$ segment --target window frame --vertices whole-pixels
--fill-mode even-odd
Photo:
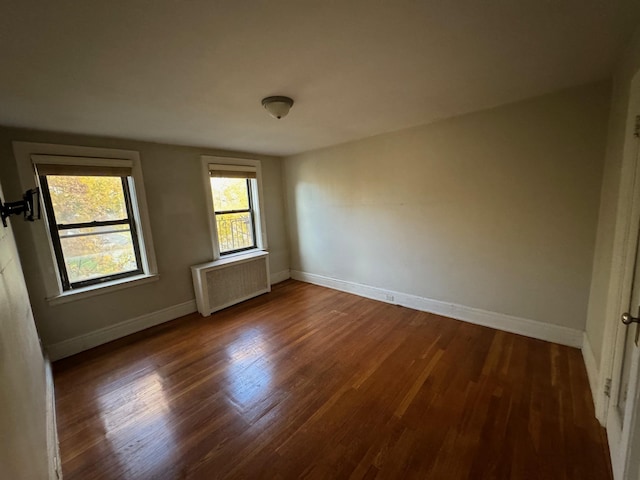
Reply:
[[[267,250],[268,246],[264,208],[264,198],[262,184],[262,166],[259,160],[240,158],[223,157],[206,155],[201,155],[201,161],[203,182],[205,193],[208,221],[214,261],[223,258],[228,258],[249,253],[254,251]],[[212,171],[236,171],[241,170],[255,173],[256,178],[250,182],[250,194],[253,201],[253,213],[254,239],[255,247],[229,252],[221,254],[212,192],[210,181]]]
[[[24,228],[30,232],[35,248],[35,256],[42,281],[45,298],[50,305],[57,305],[154,281],[159,279],[145,192],[140,155],[137,151],[106,148],[14,141],[12,144],[22,191],[38,187],[39,181],[36,165],[42,163],[66,165],[125,167],[132,169],[129,184],[131,205],[136,225],[143,273],[135,276],[129,276],[71,290],[64,290],[59,273],[46,215],[41,220],[27,226],[16,224],[17,229]]]
[[[120,177],[124,202],[126,207],[127,217],[120,220],[98,221],[63,224],[57,223],[55,212],[51,198],[47,175],[39,175],[39,180],[44,208],[48,221],[49,231],[63,290],[68,291],[133,276],[139,275],[144,273],[140,249],[140,240],[137,231],[133,209],[131,202],[130,177]],[[128,225],[131,233],[133,248],[136,261],[136,269],[75,282],[70,282],[61,242],[60,231],[68,229],[107,226],[115,226],[118,225]]]

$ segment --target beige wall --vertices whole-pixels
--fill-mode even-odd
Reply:
[[[211,260],[212,255],[200,156],[204,154],[256,158],[262,160],[267,228],[270,256],[270,270],[275,273],[288,269],[289,254],[284,223],[280,159],[206,149],[74,135],[50,133],[0,127],[0,159],[13,159],[12,141],[25,141],[135,150],[140,153],[153,238],[160,277],[158,281],[51,307],[45,299],[44,286],[35,255],[28,222],[15,222],[16,238],[23,243],[20,250],[35,317],[46,346],[195,299],[189,266]],[[21,193],[14,160],[5,160],[0,166],[0,173],[8,180],[7,193],[16,198]]]
[[[16,480],[40,480],[49,478],[47,434],[45,363],[41,351],[19,259],[11,228],[5,228],[0,225],[0,433],[0,478]],[[6,198],[0,189],[0,198]],[[13,217],[9,223],[16,223]]]
[[[291,269],[582,330],[585,324],[595,238],[609,102],[610,83],[606,82],[573,89],[493,109],[291,157],[285,160],[286,191],[291,241]]]
[[[601,362],[607,305],[607,297],[611,276],[615,227],[620,181],[631,81],[635,73],[640,70],[640,27],[631,41],[614,74],[612,99],[601,198],[597,239],[594,260],[586,333],[598,366]]]

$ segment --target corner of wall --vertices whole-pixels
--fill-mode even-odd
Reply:
[[[600,423],[604,425],[604,414],[599,407],[602,403],[600,396],[601,392],[600,385],[600,375],[599,364],[594,355],[593,349],[589,337],[585,331],[583,338],[583,341],[581,350],[586,370],[593,401],[596,411],[596,416]]]

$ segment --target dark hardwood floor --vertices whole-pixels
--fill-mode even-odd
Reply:
[[[65,480],[130,479],[297,479],[381,478],[388,479],[611,479],[605,434],[596,421],[580,351],[294,281],[275,285],[273,292],[205,318],[194,314],[54,363],[59,435]]]

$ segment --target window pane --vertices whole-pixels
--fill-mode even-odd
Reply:
[[[59,232],[64,259],[70,283],[74,283],[106,276],[137,270],[138,268],[135,255],[132,236],[128,225],[110,227],[95,227],[82,229],[64,230]]]
[[[57,223],[62,224],[117,220],[127,218],[127,213],[121,177],[91,176],[65,176],[51,175],[46,177]]]
[[[251,214],[247,212],[245,213],[223,214],[216,215],[216,219],[218,232],[220,252],[222,253],[230,251],[253,247],[255,246],[253,235],[253,230]]]
[[[214,211],[241,210],[249,210],[249,199],[247,183],[247,179],[237,178],[225,178],[211,177],[211,184],[214,206]]]

